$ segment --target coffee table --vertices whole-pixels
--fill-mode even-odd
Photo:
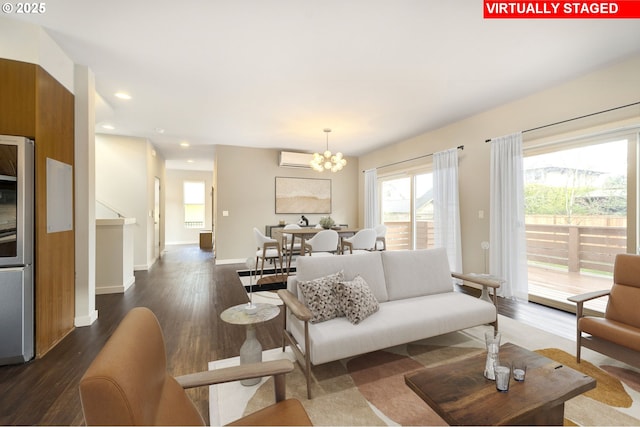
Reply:
[[[501,393],[496,391],[495,382],[484,378],[483,374],[486,358],[486,351],[461,359],[405,375],[405,382],[417,394],[450,425],[562,425],[564,418],[564,402],[596,386],[596,381],[592,378],[552,360],[513,344],[508,343],[500,347],[500,359],[508,362],[515,359],[526,359],[528,366],[526,379],[523,383],[511,380],[509,392]]]

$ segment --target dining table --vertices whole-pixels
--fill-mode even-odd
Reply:
[[[303,228],[283,229],[273,230],[273,234],[278,235],[288,234],[293,237],[290,242],[289,255],[287,263],[287,275],[289,274],[292,256],[296,238],[300,240],[301,255],[304,255],[304,248],[305,240],[309,239],[319,232],[325,230],[324,228],[308,227],[301,227]],[[351,237],[360,230],[360,228],[338,227],[332,227],[331,229],[336,231],[341,239],[345,237]]]

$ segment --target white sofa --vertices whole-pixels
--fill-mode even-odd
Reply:
[[[343,255],[323,258],[301,257],[297,258],[296,275],[288,278],[287,289],[278,292],[286,307],[283,333],[284,345],[289,344],[305,372],[308,394],[311,399],[310,386],[311,364],[316,365],[484,324],[493,324],[497,330],[496,288],[501,285],[492,281],[450,272],[446,251],[440,248],[414,251],[379,251],[355,255]],[[314,280],[342,271],[345,281],[352,281],[358,274],[364,279],[379,303],[379,310],[357,324],[353,324],[344,316],[317,323],[311,323],[312,313],[301,301],[298,291],[298,282]],[[454,290],[453,278],[471,281],[492,288],[493,304]]]

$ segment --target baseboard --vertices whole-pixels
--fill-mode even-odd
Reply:
[[[227,259],[219,260],[221,259],[216,259],[216,265],[238,264],[246,264],[247,261],[246,258],[242,258],[244,259]]]
[[[127,291],[135,282],[135,277],[133,276],[123,284],[107,285],[96,285],[96,295],[110,294],[119,293],[123,293]]]
[[[85,316],[79,316],[74,318],[74,326],[77,327],[84,327],[92,325],[97,319],[98,317],[98,311],[96,310],[92,310],[94,311],[90,314]]]

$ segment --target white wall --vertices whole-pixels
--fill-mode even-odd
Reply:
[[[463,263],[465,272],[482,272],[484,268],[483,253],[480,244],[483,240],[489,241],[489,226],[490,144],[485,143],[485,139],[500,136],[549,124],[640,101],[640,55],[557,86],[454,123],[445,127],[393,144],[360,157],[360,169],[367,169],[463,145],[465,150],[459,153],[459,172],[462,244],[463,248]],[[625,111],[640,125],[640,106]],[[589,127],[594,125],[594,120],[572,121],[572,127],[582,126]],[[359,198],[361,221],[362,215],[364,181],[361,176]],[[531,132],[524,135],[525,144],[528,139],[541,136],[541,132]],[[544,133],[566,131],[566,129],[557,127],[546,129]],[[479,211],[484,211],[484,219],[479,219]],[[630,209],[635,210],[635,201],[630,203]]]
[[[148,269],[153,263],[154,259],[153,248],[153,216],[154,196],[153,183],[155,175],[164,180],[164,160],[153,149],[148,140],[140,138],[100,134],[96,136],[96,201],[104,203],[126,217],[136,218],[136,223],[134,227],[134,269],[139,270]]]
[[[75,82],[76,91],[75,98],[75,163],[75,258],[76,280],[75,311],[74,326],[89,326],[97,319],[98,314],[95,308],[96,270],[96,257],[95,168],[95,78],[93,73],[89,68],[77,65],[74,70],[76,75]]]
[[[41,27],[31,24],[15,20],[0,17],[0,57],[39,65],[60,83],[72,93],[74,93],[74,63],[68,56]]]
[[[167,244],[188,244],[199,243],[199,237],[200,229],[189,229],[184,227],[184,208],[183,185],[184,181],[204,181],[206,194],[205,201],[205,225],[202,229],[211,230],[212,214],[212,202],[211,191],[213,184],[213,172],[207,171],[200,171],[167,169],[166,172],[166,240]]]
[[[215,183],[215,218],[216,258],[219,263],[228,260],[243,260],[255,253],[256,245],[252,229],[256,227],[264,232],[265,225],[277,225],[281,220],[290,223],[299,221],[300,214],[275,214],[275,177],[323,178],[332,180],[332,210],[331,217],[338,223],[344,223],[358,228],[358,177],[361,173],[356,158],[347,158],[348,164],[342,171],[335,173],[325,172],[321,173],[306,169],[283,168],[278,166],[279,150],[224,146],[216,146]],[[317,223],[322,215],[306,215],[311,223]],[[228,212],[229,216],[223,216],[224,211]]]

